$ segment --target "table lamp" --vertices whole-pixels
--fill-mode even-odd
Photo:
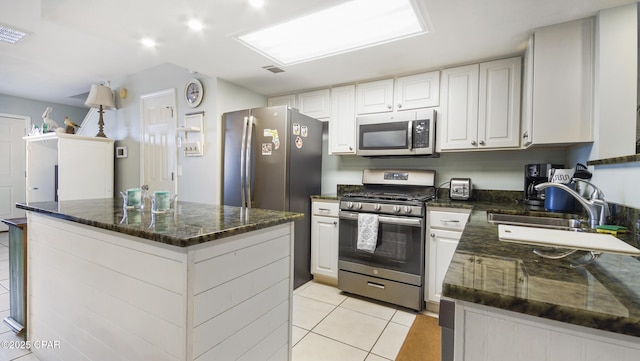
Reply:
[[[103,131],[104,123],[103,119],[103,115],[104,109],[111,109],[115,108],[115,106],[112,92],[110,88],[103,85],[93,84],[90,91],[87,99],[85,105],[90,107],[99,109],[99,131],[96,137],[106,137]]]

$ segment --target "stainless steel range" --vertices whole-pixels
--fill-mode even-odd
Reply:
[[[420,311],[424,305],[424,291],[426,207],[425,203],[435,198],[435,170],[363,170],[363,192],[344,194],[340,199],[339,228],[339,260],[338,287],[343,291],[376,299]]]

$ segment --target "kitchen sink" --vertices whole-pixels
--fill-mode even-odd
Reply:
[[[540,216],[520,215],[513,214],[495,213],[489,212],[491,213],[487,213],[487,222],[495,224],[502,224],[543,228],[576,231],[582,231],[580,219],[572,219]]]
[[[603,252],[636,256],[640,256],[640,250],[609,234],[594,233],[586,232],[581,233],[555,229],[545,229],[538,227],[526,227],[511,225],[498,225],[499,241],[519,243],[537,246],[554,247],[577,250],[589,251],[599,253]],[[545,258],[561,258],[548,256]]]

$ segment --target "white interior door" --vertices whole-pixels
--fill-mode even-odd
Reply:
[[[149,186],[149,191],[169,191],[174,195],[177,191],[176,161],[177,155],[177,150],[175,142],[176,138],[177,117],[176,110],[176,93],[174,88],[166,91],[141,96],[141,132],[141,179],[143,183]]]
[[[0,114],[0,219],[24,217],[25,212],[14,207],[16,202],[24,202],[26,194],[25,170],[26,164],[26,156],[25,143],[22,137],[26,135],[27,128],[30,121],[29,117],[20,116],[5,114]],[[6,231],[8,228],[4,223],[0,222],[0,231]]]

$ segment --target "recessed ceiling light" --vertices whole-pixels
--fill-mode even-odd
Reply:
[[[11,44],[15,44],[22,39],[28,35],[28,33],[23,31],[19,30],[7,25],[0,24],[0,41],[5,42]]]
[[[364,48],[430,32],[414,0],[353,0],[303,17],[236,37],[240,42],[282,65],[290,65]]]
[[[141,44],[146,47],[151,48],[157,47],[156,46],[157,44],[155,40],[151,38],[147,37],[145,37],[141,39]]]
[[[262,8],[264,5],[264,0],[249,0],[250,5],[255,8]]]
[[[191,30],[198,31],[202,31],[204,28],[204,24],[199,20],[195,19],[191,19],[188,21],[188,25]]]

